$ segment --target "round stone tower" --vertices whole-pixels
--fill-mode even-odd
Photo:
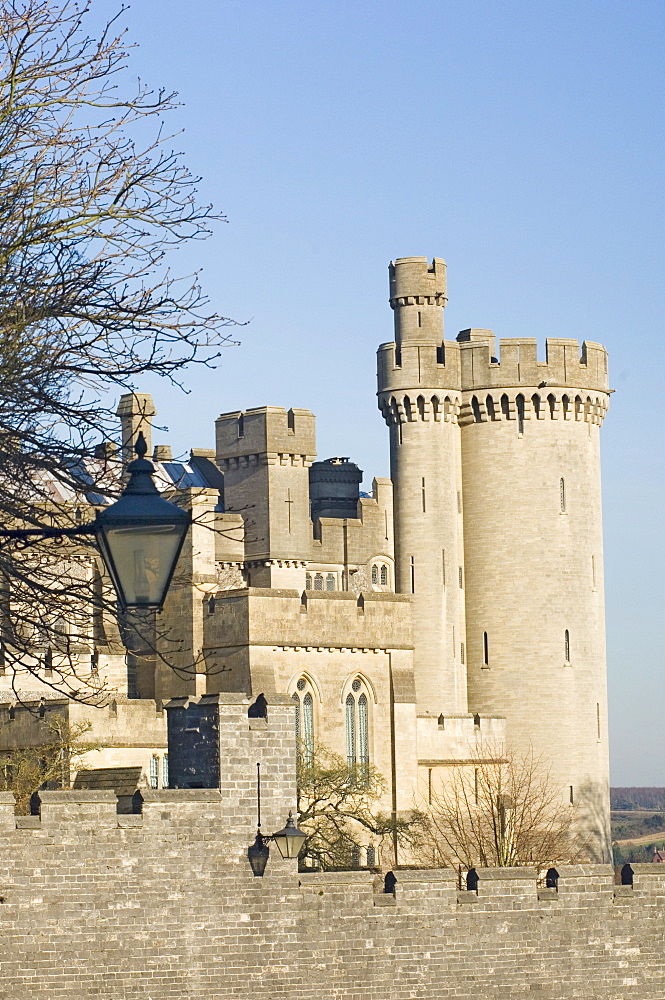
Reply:
[[[469,709],[474,713],[505,716],[510,747],[542,757],[567,799],[576,804],[579,823],[599,860],[609,860],[609,798],[599,432],[608,403],[607,360],[603,346],[571,340],[548,339],[545,362],[537,361],[536,340],[502,340],[499,364],[494,357],[491,332],[467,330],[458,335],[463,403],[460,418],[462,450]]]
[[[391,475],[394,489],[396,591],[413,595],[416,693],[419,714],[451,714],[467,712],[464,623],[461,449],[458,419],[461,402],[457,344],[448,353],[443,341],[443,311],[446,301],[446,266],[444,260],[415,257],[398,259],[390,265],[390,303],[394,312],[395,340],[378,348],[378,403],[390,430]]]

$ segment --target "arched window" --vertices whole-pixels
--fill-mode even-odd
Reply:
[[[537,393],[532,396],[532,403],[534,411],[537,419],[540,413],[541,401],[540,397]]]
[[[490,420],[496,420],[496,415],[494,401],[492,396],[488,395],[486,398],[486,405],[488,416]]]
[[[419,396],[417,399],[417,404],[419,419],[423,421],[426,419],[425,406],[425,400],[423,396]]]
[[[321,573],[317,573],[314,578],[314,591],[323,591],[323,577]]]
[[[556,408],[556,397],[552,394],[548,394],[547,401],[549,406],[550,414],[550,418],[554,419]]]
[[[311,591],[312,587],[312,576],[309,572],[306,575],[306,589]]]
[[[385,564],[380,567],[380,583],[383,587],[388,585],[388,569]]]
[[[379,574],[378,567],[375,563],[372,567],[371,574],[372,585],[378,585],[379,579]]]
[[[364,684],[361,679],[357,678],[353,681],[345,702],[347,763],[349,767],[358,767],[361,780],[368,778],[370,757],[369,744],[369,701]]]
[[[564,655],[566,663],[570,663],[570,634],[568,629],[566,629],[564,635]]]
[[[562,411],[564,419],[569,419],[570,413],[570,400],[568,396],[564,394],[562,397]]]
[[[508,396],[505,393],[501,398],[500,404],[502,413],[505,419],[510,419],[510,404]]]
[[[311,685],[307,678],[302,677],[297,680],[296,689],[292,696],[295,712],[295,734],[299,751],[307,759],[311,760],[314,753],[315,725],[314,718],[314,700]]]
[[[560,510],[561,514],[566,512],[566,492],[565,481],[563,477],[560,480]]]
[[[334,574],[330,573],[326,575],[326,591],[335,591],[335,578]]]
[[[474,421],[480,423],[482,418],[481,415],[480,406],[477,397],[474,395],[472,398],[472,408],[474,419]]]

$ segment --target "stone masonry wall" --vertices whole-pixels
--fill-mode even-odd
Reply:
[[[0,930],[2,937],[1,1000],[223,1000],[251,997],[259,1000],[341,998],[352,1000],[441,1000],[482,1000],[537,996],[541,1000],[661,1000],[665,993],[664,949],[665,865],[635,866],[635,888],[615,886],[610,866],[560,866],[559,891],[537,889],[534,873],[524,870],[483,870],[478,893],[459,893],[454,871],[398,871],[395,895],[376,893],[378,878],[366,871],[299,876],[291,862],[278,861],[273,847],[264,879],[253,877],[244,856],[251,821],[246,804],[216,790],[147,792],[143,816],[117,816],[110,792],[45,792],[41,817],[22,818],[19,830],[6,794],[0,807]]]

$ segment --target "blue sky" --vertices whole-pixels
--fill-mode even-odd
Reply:
[[[211,240],[182,252],[178,268],[203,267],[203,283],[217,309],[239,320],[251,320],[217,372],[191,372],[186,380],[194,395],[185,397],[163,385],[148,384],[169,434],[156,435],[178,450],[213,446],[213,419],[221,412],[264,404],[309,407],[318,415],[319,455],[350,454],[365,471],[365,481],[388,473],[387,435],[375,403],[375,349],[393,334],[387,295],[387,263],[396,256],[443,256],[448,262],[447,338],[468,326],[493,328],[498,336],[537,336],[561,336],[602,342],[609,348],[613,406],[603,429],[607,610],[613,784],[665,785],[663,631],[663,470],[662,419],[664,354],[663,125],[665,5],[655,0],[419,0],[327,0],[138,0],[122,18],[140,47],[132,57],[132,71],[148,83],[177,89],[185,106],[172,117],[172,125],[186,129],[177,141],[193,171],[202,174],[201,194],[228,216]],[[96,0],[95,16],[116,11],[110,0]]]

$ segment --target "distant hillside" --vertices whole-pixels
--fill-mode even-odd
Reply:
[[[665,810],[665,787],[615,787],[611,790],[611,807],[612,811],[625,810]]]

